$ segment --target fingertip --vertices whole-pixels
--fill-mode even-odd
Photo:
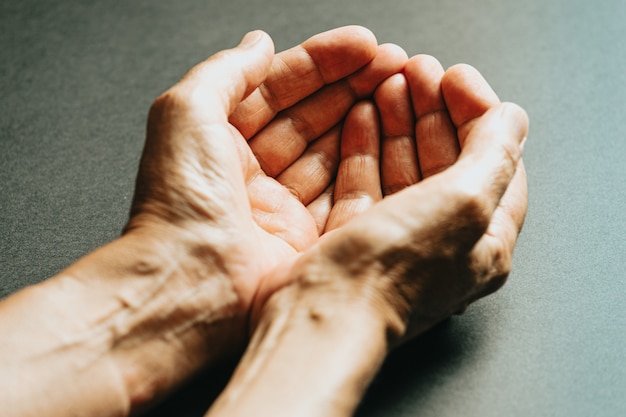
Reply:
[[[375,56],[378,43],[374,33],[370,30],[362,26],[354,25],[349,25],[336,28],[325,31],[312,36],[303,42],[301,46],[308,50],[321,47],[325,49],[337,47],[341,50],[343,54],[353,54],[355,57],[360,56],[368,56],[370,60]]]
[[[392,75],[383,81],[377,88],[374,93],[374,100],[380,113],[380,119],[384,136],[394,136],[403,135],[412,136],[415,122],[411,103],[408,83],[404,73],[398,73]]]
[[[352,76],[348,81],[356,96],[363,98],[371,95],[378,86],[389,77],[402,72],[408,58],[406,52],[401,48],[394,44],[387,43],[377,47],[377,51],[374,58],[363,68]]]
[[[275,47],[272,38],[264,30],[253,30],[244,35],[238,46],[233,50],[238,51],[242,54],[241,63],[242,72],[241,77],[244,82],[244,90],[240,97],[238,94],[231,98],[230,110],[232,111],[238,103],[246,97],[265,80],[270,68],[275,52]]]
[[[500,103],[499,98],[480,72],[472,66],[467,64],[456,64],[444,72],[441,82],[441,87],[444,99],[454,124],[459,128],[469,121],[479,117],[492,107]]]
[[[260,41],[266,36],[268,36],[264,31],[260,30],[253,30],[245,34],[238,45],[238,47],[251,47]]]
[[[377,39],[374,33],[369,29],[363,26],[359,25],[348,25],[329,31],[330,32],[336,31],[343,32],[350,35],[358,44],[367,45],[374,51],[378,43]]]
[[[442,96],[441,85],[444,69],[437,59],[429,55],[417,55],[410,59],[405,68],[405,73],[411,94],[412,103],[417,116],[419,117],[445,108],[445,104]]]
[[[334,82],[355,72],[368,65],[377,55],[378,44],[374,35],[370,30],[360,26],[345,26],[314,35],[299,45],[295,50],[303,49],[314,61],[323,80],[327,84]]]
[[[434,70],[443,73],[444,71],[442,66],[438,60],[434,57],[430,55],[424,54],[419,54],[409,58],[404,71],[408,74],[418,74],[426,68],[430,72]]]
[[[408,55],[404,49],[398,45],[393,43],[385,43],[380,45],[379,45],[378,49],[379,53],[383,50],[387,55],[387,56],[406,65],[408,59]]]
[[[464,63],[458,63],[449,67],[447,71],[451,73],[456,72],[469,72],[467,73],[475,72],[479,72],[476,68],[471,65]]]
[[[238,45],[230,49],[220,51],[190,69],[174,87],[178,93],[187,102],[188,106],[201,108],[210,104],[216,106],[216,115],[225,112],[227,117],[238,104],[265,80],[271,65],[274,54],[274,45],[270,35],[260,30],[255,30],[245,34]]]
[[[245,34],[237,46],[238,48],[242,48],[249,49],[261,44],[266,47],[270,47],[273,55],[274,51],[274,42],[268,33],[260,29],[256,29],[249,32]]]
[[[452,66],[446,70],[442,78],[442,88],[444,97],[453,99],[461,95],[465,96],[469,95],[476,99],[478,99],[483,103],[489,107],[500,102],[498,96],[479,71],[474,67],[468,64],[461,63]]]
[[[458,63],[451,66],[446,70],[445,79],[449,80],[453,80],[456,78],[462,78],[483,77],[480,73],[476,68],[471,65],[464,63]]]

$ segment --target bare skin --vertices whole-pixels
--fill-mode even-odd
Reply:
[[[115,416],[137,414],[199,370],[242,352],[253,328],[255,335],[229,387],[211,410],[210,415],[350,415],[387,351],[497,288],[507,275],[514,244],[526,210],[525,179],[519,156],[527,122],[524,112],[512,105],[502,105],[476,70],[458,66],[445,73],[428,56],[408,59],[400,47],[377,44],[373,34],[360,27],[346,27],[312,37],[299,46],[275,55],[270,37],[260,32],[249,33],[238,47],[218,54],[197,66],[152,105],[131,215],[123,236],[72,265],[56,277],[0,302],[0,335],[12,335],[1,343],[0,402],[6,415]],[[287,394],[277,388],[277,381],[293,381]],[[359,101],[374,94],[374,102]]]
[[[527,190],[521,155],[529,124],[525,112],[511,103],[503,104],[476,70],[468,66],[454,66],[445,73],[434,57],[416,56],[406,65],[405,74],[391,77],[376,90],[375,102],[380,114],[380,126],[373,103],[358,103],[345,120],[342,141],[342,158],[339,173],[361,169],[369,174],[336,181],[334,193],[345,205],[360,206],[357,218],[343,218],[344,210],[327,223],[327,228],[338,228],[307,251],[287,270],[283,271],[284,288],[267,290],[268,298],[257,297],[258,326],[247,351],[227,388],[208,413],[210,417],[256,415],[289,416],[351,416],[388,351],[426,330],[502,286],[510,270],[513,249],[526,212]],[[378,170],[379,152],[383,152],[382,169]],[[349,155],[359,155],[355,162]]]
[[[155,101],[148,120],[146,143],[139,170],[131,217],[122,237],[89,255],[46,282],[17,294],[0,303],[0,334],[9,335],[0,345],[3,374],[0,380],[0,402],[6,415],[69,415],[120,416],[137,413],[202,368],[241,354],[248,338],[248,315],[258,284],[278,263],[289,259],[318,241],[318,224],[306,206],[334,181],[339,155],[338,125],[355,101],[370,94],[387,77],[401,70],[407,58],[403,50],[393,45],[378,45],[370,31],[359,27],[348,27],[317,35],[298,46],[274,56],[272,40],[261,31],[248,34],[238,48],[219,53],[191,70],[182,80]],[[319,135],[328,143],[313,165],[323,168],[321,175],[300,189],[291,190],[271,177],[291,166]],[[265,145],[275,137],[274,129],[295,148],[283,149]],[[316,109],[327,109],[321,116]]]

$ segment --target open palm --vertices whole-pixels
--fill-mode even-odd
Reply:
[[[261,279],[281,263],[287,263],[299,252],[316,242],[334,211],[341,212],[343,206],[329,198],[340,159],[341,122],[358,99],[372,94],[378,83],[402,69],[407,57],[400,48],[390,45],[378,46],[373,35],[363,28],[347,27],[317,35],[298,46],[273,56],[273,45],[268,36],[258,32],[249,35],[238,48],[219,53],[194,68],[175,86],[155,101],[149,117],[147,141],[138,176],[136,193],[128,230],[158,225],[169,233],[180,233],[196,255],[222,270],[230,279],[238,295],[243,313],[247,311]]]
[[[276,294],[265,311],[270,318],[293,300],[306,294],[322,306],[332,304],[332,300],[358,300],[361,304],[371,302],[386,322],[393,344],[405,341],[500,287],[509,273],[514,246],[526,213],[527,203],[526,177],[521,157],[523,139],[527,136],[528,121],[524,110],[510,103],[502,103],[479,72],[467,65],[457,65],[445,71],[433,57],[417,55],[407,62],[403,72],[388,78],[378,87],[371,102],[357,103],[346,117],[342,139],[342,158],[351,153],[361,155],[362,169],[354,170],[342,159],[336,181],[333,207],[325,230],[338,229],[302,255],[289,273],[293,285],[280,292],[264,291],[266,295]],[[258,320],[266,298],[255,302],[253,324]],[[328,293],[336,295],[329,302]]]

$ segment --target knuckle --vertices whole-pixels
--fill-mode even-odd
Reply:
[[[150,111],[151,114],[156,114],[163,115],[187,105],[189,98],[187,93],[181,88],[173,87],[161,94],[152,104]]]
[[[153,103],[151,107],[151,113],[166,114],[179,114],[192,113],[197,110],[204,109],[210,102],[206,89],[194,83],[185,81],[182,81],[160,95]]]
[[[499,149],[504,159],[508,164],[514,170],[522,154],[521,141],[527,136],[528,130],[528,116],[524,110],[516,104],[508,102],[500,105],[498,110],[500,114],[499,120],[506,121],[507,126],[503,131],[507,132],[505,140],[499,141]]]
[[[476,232],[482,234],[487,228],[491,220],[492,212],[489,201],[480,186],[472,184],[463,183],[458,186],[456,194],[457,194],[458,210],[465,227],[476,230]]]
[[[492,267],[492,277],[504,276],[508,276],[512,268],[512,252],[503,241],[497,240],[499,243],[497,247],[493,252]]]
[[[499,143],[499,148],[498,150],[501,156],[502,163],[501,168],[502,175],[509,179],[513,177],[519,161],[522,151],[518,143],[512,143],[512,141],[503,141]]]
[[[499,239],[493,239],[491,242],[491,254],[486,260],[486,265],[483,265],[483,278],[479,280],[481,289],[480,294],[481,297],[495,292],[505,284],[512,269],[512,249],[503,241]]]

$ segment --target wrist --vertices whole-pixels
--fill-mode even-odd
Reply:
[[[93,378],[93,387],[115,383],[122,386],[126,405],[132,412],[144,407],[157,397],[169,391],[203,367],[240,353],[246,337],[245,312],[241,307],[228,275],[214,251],[197,244],[195,239],[182,236],[173,237],[170,230],[151,231],[145,235],[137,231],[131,232],[82,259],[54,278],[43,284],[42,290],[54,304],[55,321],[52,333],[62,334],[65,342],[71,341],[71,350],[86,359],[106,363],[108,373],[112,371],[118,375],[106,381]],[[57,347],[51,345],[49,350],[54,351]]]
[[[283,288],[268,299],[250,344],[230,383],[209,414],[213,416],[225,415],[232,416],[256,414],[283,416],[351,416],[370,382],[378,370],[387,353],[386,328],[383,319],[369,301],[354,295],[349,288],[326,288],[302,286],[296,283]]]

